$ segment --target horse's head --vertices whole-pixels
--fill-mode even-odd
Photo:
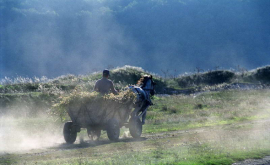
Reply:
[[[149,90],[151,95],[154,95],[155,91],[155,86],[156,84],[153,80],[152,75],[144,75],[139,81],[138,83],[143,90]]]

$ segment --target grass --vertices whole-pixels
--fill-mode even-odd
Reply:
[[[84,144],[75,144],[66,148],[61,145],[53,147],[51,152],[44,154],[30,156],[26,154],[11,154],[0,158],[0,163],[36,164],[65,164],[67,165],[74,164],[157,164],[229,164],[249,158],[258,159],[270,154],[269,129],[269,122],[263,123],[258,125],[252,122],[264,120],[270,118],[270,90],[251,90],[247,91],[233,90],[232,91],[214,92],[204,93],[197,95],[183,96],[185,95],[161,96],[156,96],[152,101],[156,104],[149,109],[147,119],[147,123],[143,128],[143,136],[152,135],[164,132],[162,138],[134,141],[120,141],[116,143],[107,142],[107,138],[104,131],[100,140],[106,142],[103,144],[89,144],[85,147]],[[39,129],[46,130],[46,124],[50,120],[27,119],[26,124],[20,118],[17,123],[20,129],[29,128],[31,132],[38,132]],[[178,131],[178,129],[188,133],[169,133],[172,131]],[[200,133],[196,133],[196,129],[201,129],[206,131]],[[86,134],[85,129],[81,133]],[[63,138],[62,135],[58,138]]]
[[[145,132],[155,132],[177,130],[187,129],[207,126],[211,126],[229,124],[233,123],[238,122],[270,118],[270,100],[269,102],[270,95],[270,90],[253,90],[245,91],[233,90],[231,91],[225,91],[204,93],[197,95],[186,96],[182,95],[163,96],[153,98],[154,106],[150,107],[148,111],[147,122],[148,125],[146,127]]]
[[[231,128],[227,130],[219,130],[210,138],[206,137],[207,134],[202,135],[198,134],[191,134],[186,136],[172,137],[163,139],[140,141],[130,143],[124,142],[113,143],[94,147],[78,148],[75,150],[63,150],[59,152],[50,153],[36,157],[38,159],[29,161],[29,157],[21,158],[20,162],[27,162],[27,164],[64,164],[68,165],[75,164],[129,164],[191,164],[219,165],[221,164],[228,165],[236,161],[240,161],[249,158],[258,159],[270,154],[270,149],[269,151],[270,144],[268,139],[269,137],[269,133],[263,131],[256,139],[246,132],[240,132],[232,134],[227,134],[234,129]],[[9,157],[15,161],[18,158],[14,155]],[[252,131],[252,129],[248,129],[248,131]]]
[[[120,141],[116,143],[111,143],[107,141],[106,133],[104,131],[100,139],[106,142],[100,145],[98,144],[89,144],[85,147],[84,144],[74,144],[74,146],[67,146],[57,145],[44,154],[6,154],[0,157],[0,164],[64,164],[68,165],[73,164],[189,164],[229,164],[249,158],[261,158],[266,155],[270,155],[269,128],[269,123],[255,128],[252,123],[258,121],[263,121],[270,118],[270,89],[259,90],[228,90],[197,93],[189,95],[158,95],[153,98],[154,105],[148,109],[146,124],[143,128],[143,135],[147,136],[156,134],[167,135],[162,138],[150,139],[143,141]],[[44,141],[49,138],[47,132],[54,131],[58,138],[63,140],[61,135],[62,127],[61,120],[57,120],[58,116],[50,116],[50,118],[40,119],[39,113],[54,115],[52,109],[52,105],[60,101],[59,96],[65,96],[71,93],[76,86],[86,91],[91,91],[96,79],[100,78],[100,73],[96,73],[86,76],[76,76],[72,75],[64,76],[51,80],[41,80],[33,81],[29,79],[25,80],[21,78],[15,82],[23,82],[19,84],[14,83],[4,84],[0,85],[0,113],[14,115],[16,123],[15,125],[12,120],[4,123],[18,131],[14,142],[17,142],[33,134],[40,136]],[[147,73],[139,68],[126,67],[117,69],[112,71],[112,77],[116,81],[115,85],[119,89],[137,80],[140,75]],[[181,86],[173,79],[166,79],[156,76],[155,78],[158,83],[160,92],[165,87],[176,89],[183,89],[186,87]],[[243,74],[242,76],[248,75],[248,79],[240,79],[244,82],[257,82],[256,76],[262,79],[262,75],[268,73],[268,66],[262,71],[258,70]],[[171,131],[192,131],[198,129],[209,130],[205,133],[186,133],[173,136]],[[201,86],[207,90],[218,88],[219,90],[219,86]],[[238,75],[236,74],[229,80],[232,82],[236,80]],[[198,88],[191,85],[187,89],[194,88],[195,91]],[[33,143],[35,138],[30,140],[29,145]],[[119,81],[125,76],[126,81]],[[83,129],[82,134],[87,133]],[[57,125],[55,130],[53,124]],[[224,85],[220,85],[222,89]]]
[[[132,66],[126,66],[122,67],[111,69],[111,74],[110,78],[114,81],[115,85],[118,90],[122,89],[128,85],[132,84],[136,84],[140,77],[145,74],[152,74],[155,82],[156,82],[156,93],[163,93],[172,94],[176,92],[180,92],[184,90],[191,93],[197,90],[205,90],[210,86],[210,90],[218,89],[222,89],[226,86],[239,82],[248,84],[249,83],[256,84],[258,88],[260,84],[269,85],[270,80],[269,76],[270,70],[270,66],[261,67],[254,70],[248,71],[233,71],[219,70],[203,72],[192,73],[178,76],[174,75],[169,78],[168,77],[164,78],[158,75],[146,71],[141,68]],[[45,77],[39,78],[36,77],[32,78],[28,78],[18,77],[13,79],[7,78],[0,80],[0,93],[18,93],[33,92],[54,91],[57,89],[58,93],[60,89],[60,91],[69,92],[76,88],[76,86],[82,86],[85,90],[89,91],[93,90],[94,85],[97,79],[100,79],[102,76],[102,72],[101,71],[86,75],[64,75],[53,79],[49,79]]]

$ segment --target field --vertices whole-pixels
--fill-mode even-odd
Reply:
[[[148,110],[146,123],[143,127],[143,133],[141,139],[133,139],[129,134],[127,128],[122,128],[120,141],[114,142],[109,141],[104,130],[102,133],[101,139],[97,142],[90,141],[86,134],[86,130],[82,130],[74,145],[64,144],[62,133],[63,123],[57,116],[42,114],[35,115],[35,117],[5,116],[1,116],[0,145],[0,164],[64,164],[68,165],[75,164],[81,165],[82,164],[230,164],[250,158],[257,159],[270,155],[270,144],[269,140],[270,136],[270,90],[264,89],[262,90],[229,90],[197,93],[189,95],[158,95],[153,98],[154,105]]]

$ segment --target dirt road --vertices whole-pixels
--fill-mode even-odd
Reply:
[[[232,164],[234,165],[270,165],[270,156],[266,156],[265,158],[261,159],[250,159],[240,162]]]
[[[222,145],[232,147],[236,147],[234,143],[243,140],[253,140],[262,137],[269,140],[270,134],[270,120],[259,120],[261,121],[241,122],[236,124],[224,125],[212,127],[206,127],[194,129],[148,134],[143,134],[140,139],[132,139],[127,133],[125,129],[123,135],[118,142],[112,142],[107,139],[105,132],[104,131],[100,141],[96,142],[89,141],[85,133],[82,132],[81,138],[79,136],[75,144],[69,145],[64,143],[63,138],[49,147],[43,147],[26,150],[15,150],[7,152],[3,152],[0,156],[0,163],[10,162],[10,164],[24,164],[30,162],[41,162],[59,159],[60,160],[66,160],[79,157],[86,158],[97,161],[101,159],[108,158],[117,153],[118,155],[135,152],[146,152],[152,150],[171,148],[178,146],[190,146],[196,144],[214,144],[218,146]],[[234,164],[236,165],[255,164],[269,164],[270,157],[258,160],[248,160]],[[248,142],[244,148],[244,149],[248,147]]]

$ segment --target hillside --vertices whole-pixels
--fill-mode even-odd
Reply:
[[[114,82],[117,90],[122,90],[127,86],[136,84],[140,77],[145,74],[152,74],[154,79],[157,84],[155,89],[157,94],[192,94],[205,91],[215,91],[233,89],[259,89],[268,88],[270,81],[270,66],[267,66],[248,71],[237,72],[224,70],[218,70],[199,73],[196,73],[167,78],[162,77],[144,70],[142,68],[130,66],[116,68],[111,70],[111,78]],[[67,95],[75,89],[79,87],[86,91],[92,91],[95,83],[101,76],[102,71],[86,75],[77,76],[73,75],[67,75],[59,77],[53,79],[41,78],[32,79],[28,78],[18,77],[12,80],[7,78],[1,81],[0,92],[0,103],[1,113],[5,113],[9,108],[8,112],[14,112],[18,111],[17,116],[22,114],[27,116],[36,115],[40,112],[48,111],[54,103],[57,103],[60,97]],[[28,109],[25,112],[24,109]]]
[[[132,139],[127,128],[122,128],[120,141],[110,142],[106,135],[106,131],[102,131],[100,141],[96,142],[89,140],[86,129],[82,129],[74,144],[65,144],[63,137],[63,123],[71,120],[66,112],[52,107],[66,96],[75,91],[91,91],[96,80],[101,77],[101,71],[86,75],[77,76],[73,75],[66,75],[52,79],[40,78],[33,79],[19,77],[13,80],[9,79],[2,81],[0,97],[0,146],[0,164],[114,164],[210,164],[217,165],[221,164],[228,165],[249,158],[262,158],[270,154],[269,147],[269,133],[270,117],[269,102],[270,92],[268,87],[269,83],[269,65],[249,71],[238,72],[221,70],[202,72],[166,78],[153,74],[154,79],[157,83],[157,90],[159,94],[152,98],[154,105],[150,107],[147,112],[146,123],[143,127],[142,139]],[[135,84],[142,74],[152,74],[140,68],[129,66],[111,69],[111,78],[115,83],[116,87],[120,90],[130,84]],[[176,96],[177,92],[182,93]]]
[[[257,164],[270,164],[270,30],[270,0],[75,0],[0,0],[0,165],[87,165],[91,164],[104,165],[169,165],[234,165]],[[110,70],[110,77],[119,94],[102,94],[93,90],[95,84],[102,76],[102,71],[105,67]],[[141,90],[133,87],[143,75],[152,75],[155,83],[155,92],[150,101],[144,93],[135,94]],[[137,116],[135,116],[143,107],[148,109]],[[250,159],[260,159],[255,161]]]
[[[171,90],[191,89],[200,87],[201,88],[208,86],[227,85],[238,83],[244,84],[265,85],[270,84],[270,66],[266,66],[255,69],[250,71],[244,70],[232,71],[234,70],[212,70],[205,72],[187,73],[189,74],[179,75],[179,76],[168,73],[163,75],[164,77],[158,75],[154,73],[149,72],[139,67],[130,66],[118,67],[120,68],[111,69],[111,74],[110,78],[115,84],[117,89],[120,90],[124,88],[129,85],[135,85],[142,75],[149,74],[153,75],[154,81],[157,83],[156,88],[156,92],[160,94],[170,94]],[[18,77],[13,79],[7,78],[1,80],[0,93],[16,93],[39,92],[53,92],[53,90],[57,92],[63,91],[64,92],[68,92],[72,90],[77,86],[82,86],[89,91],[93,90],[94,84],[96,81],[102,77],[102,71],[98,71],[87,75],[64,75],[53,79],[49,79],[45,77],[32,79],[28,78]]]

